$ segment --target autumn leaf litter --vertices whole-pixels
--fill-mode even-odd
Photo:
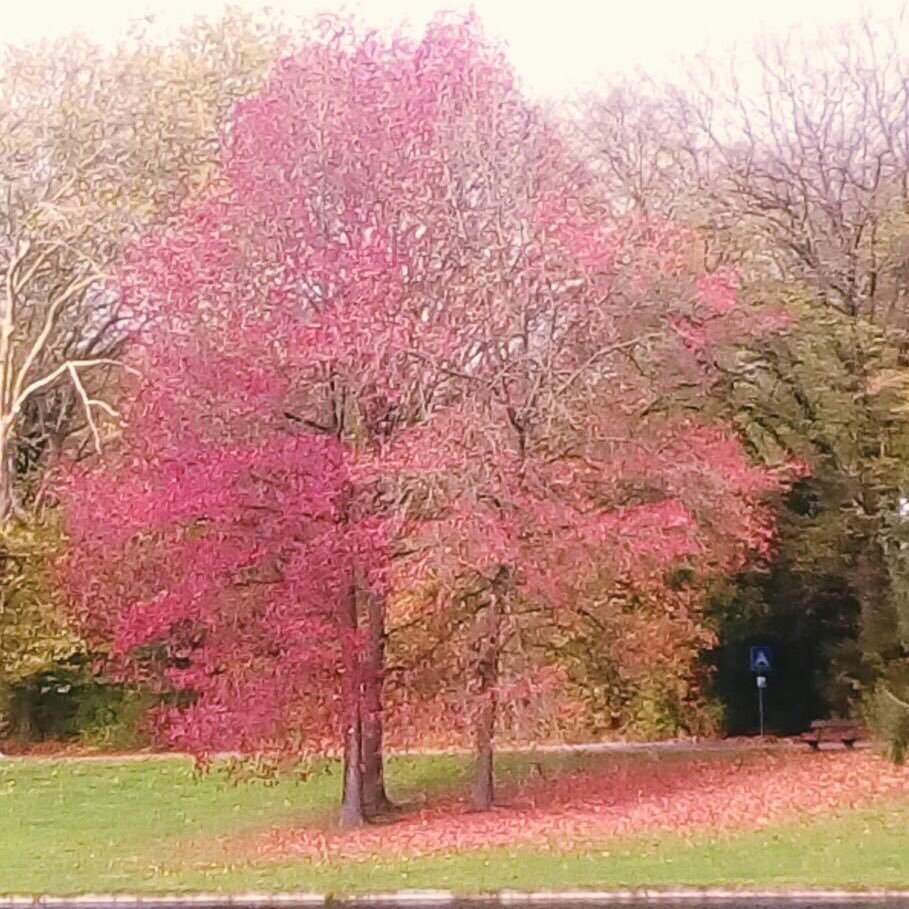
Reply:
[[[672,833],[688,837],[703,833],[759,829],[784,820],[863,806],[891,797],[909,796],[909,769],[895,766],[870,753],[833,752],[825,754],[752,754],[733,760],[690,760],[666,762],[615,762],[597,770],[572,772],[507,787],[500,792],[500,805],[491,813],[473,813],[466,798],[449,796],[389,821],[346,832],[312,828],[270,829],[255,843],[256,852],[266,857],[303,856],[317,861],[335,859],[357,860],[398,859],[499,847],[529,846],[552,851],[576,849],[611,838],[658,833]]]

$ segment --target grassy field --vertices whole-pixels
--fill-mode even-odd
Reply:
[[[440,887],[467,893],[498,889],[695,885],[867,887],[909,887],[909,798],[803,819],[793,818],[763,831],[688,835],[664,833],[605,840],[579,852],[510,847],[380,861],[271,859],[237,844],[256,843],[260,831],[293,824],[330,825],[338,787],[337,768],[329,765],[304,783],[285,778],[270,786],[259,783],[234,785],[218,772],[198,779],[188,761],[178,759],[121,761],[0,761],[0,893],[154,891],[316,890],[335,893],[383,889]],[[392,759],[388,772],[393,795],[404,801],[462,786],[469,768],[465,759],[453,756]],[[569,769],[597,758],[549,755],[547,772]],[[503,760],[503,776],[515,780],[527,770],[527,759],[511,755]]]

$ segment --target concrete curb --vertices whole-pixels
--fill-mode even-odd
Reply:
[[[295,893],[245,893],[229,895],[212,893],[143,895],[139,894],[85,894],[71,897],[47,895],[0,895],[0,909],[131,909],[286,909],[311,909],[315,907],[416,906],[435,907],[458,903],[470,906],[607,906],[641,904],[703,904],[726,905],[742,903],[776,906],[793,906],[816,907],[823,904],[896,904],[909,907],[909,887],[905,889],[843,890],[797,889],[766,890],[703,888],[544,891],[529,892],[505,890],[494,893],[463,896],[447,890],[408,890],[333,897],[327,894],[301,892]]]

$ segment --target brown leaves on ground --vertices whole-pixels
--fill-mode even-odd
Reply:
[[[358,860],[413,857],[440,852],[459,852],[491,847],[520,846],[565,850],[612,837],[667,831],[687,836],[703,832],[759,828],[784,818],[860,806],[887,797],[909,796],[909,768],[897,767],[870,753],[833,752],[817,754],[752,754],[733,759],[679,759],[667,761],[607,761],[594,770],[567,773],[548,780],[540,778],[501,790],[501,806],[491,813],[472,813],[466,799],[449,797],[392,821],[344,833],[309,828],[271,831],[257,844],[260,852],[270,857],[294,855],[320,859],[341,858]]]

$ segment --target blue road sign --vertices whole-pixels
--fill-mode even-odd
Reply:
[[[762,674],[772,671],[773,666],[772,653],[771,647],[767,645],[760,645],[750,647],[750,667],[752,672]]]

